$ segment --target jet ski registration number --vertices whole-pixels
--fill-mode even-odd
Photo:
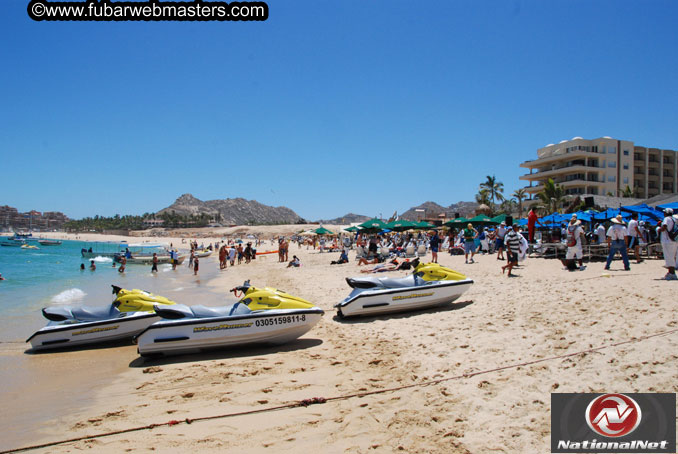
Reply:
[[[255,321],[255,326],[267,326],[274,325],[289,324],[297,322],[302,322],[306,320],[306,315],[293,315],[291,316],[287,316],[271,318],[267,318]]]

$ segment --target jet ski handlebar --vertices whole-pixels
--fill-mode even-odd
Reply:
[[[232,292],[236,298],[238,298],[243,294],[251,287],[250,284],[250,280],[246,280],[242,286],[237,286],[230,290],[230,292]]]

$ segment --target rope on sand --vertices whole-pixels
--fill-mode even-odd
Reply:
[[[591,353],[628,344],[635,343],[657,337],[664,336],[678,332],[678,328],[614,343],[571,353],[537,359],[479,371],[396,387],[355,393],[327,398],[316,397],[277,406],[269,407],[246,411],[178,420],[173,420],[163,423],[158,423],[74,438],[8,450],[0,451],[0,454],[7,454],[39,449],[69,443],[100,438],[166,426],[170,427],[179,424],[191,424],[195,422],[235,417],[295,408],[354,398],[387,393],[401,390],[434,385],[449,381],[470,378],[476,376],[532,365],[539,363]]]

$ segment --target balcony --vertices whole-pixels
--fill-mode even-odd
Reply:
[[[560,149],[548,156],[542,157],[536,160],[526,161],[520,164],[520,167],[527,168],[536,168],[545,166],[545,165],[566,160],[573,160],[577,158],[590,158],[597,159],[601,158],[601,153],[579,150],[567,152],[565,149]]]
[[[586,172],[595,172],[597,173],[604,172],[603,168],[595,166],[575,165],[571,166],[567,166],[551,170],[539,172],[535,172],[531,174],[526,174],[519,177],[519,179],[529,181],[545,180],[557,175],[559,176],[568,174]]]
[[[592,181],[581,179],[577,179],[569,181],[557,182],[555,184],[561,185],[564,189],[581,187],[588,188],[601,188],[605,186],[605,182],[601,181]],[[544,188],[544,184],[539,184],[539,185],[524,187],[525,191],[529,194],[535,194],[542,191]]]

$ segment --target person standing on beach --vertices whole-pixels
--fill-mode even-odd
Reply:
[[[640,257],[640,241],[642,237],[642,234],[639,228],[638,215],[637,213],[632,213],[628,226],[629,246],[628,244],[629,249],[634,249],[636,261],[636,263],[640,263],[643,261]]]
[[[198,274],[199,266],[199,258],[195,256],[193,264],[194,275],[196,275]]]
[[[533,208],[531,208],[528,214],[528,225],[529,243],[534,243],[534,240],[536,225],[538,222],[541,227],[543,225],[538,221],[538,217]]]
[[[507,265],[502,267],[503,274],[508,269],[508,277],[516,276],[511,273],[513,267],[517,265],[521,244],[521,236],[518,231],[519,227],[518,224],[514,224],[506,234],[504,243],[506,248]]]
[[[611,262],[617,252],[621,253],[625,271],[630,271],[630,266],[627,253],[627,245],[626,241],[627,235],[627,231],[621,215],[619,215],[615,218],[611,219],[612,225],[607,231],[608,243],[610,249],[604,270],[609,270]]]
[[[597,244],[601,245],[605,243],[606,239],[606,234],[605,227],[601,224],[599,222],[596,226],[595,233],[597,236]]]
[[[236,250],[234,245],[231,245],[231,247],[229,253],[229,257],[230,265],[233,266],[234,266],[235,262]]]
[[[471,254],[470,263],[474,263],[475,247],[475,239],[479,234],[470,222],[463,231],[464,243],[465,263],[469,263],[468,256],[470,252]]]
[[[663,254],[665,262],[665,266],[668,270],[667,274],[661,279],[666,280],[678,280],[678,278],[675,273],[676,267],[676,261],[678,253],[678,237],[671,238],[672,235],[678,221],[673,217],[673,211],[670,207],[664,210],[664,218],[659,229],[660,235],[660,240],[662,247]]]
[[[157,274],[158,270],[157,266],[158,264],[158,260],[157,253],[153,253],[152,264],[151,273],[156,272]]]
[[[567,246],[566,262],[570,260],[578,260],[579,268],[582,272],[585,268],[583,261],[583,245],[582,243],[585,235],[584,230],[581,226],[581,221],[577,220],[577,215],[573,214],[566,230]]]
[[[495,234],[496,238],[495,247],[497,250],[497,260],[504,260],[504,253],[503,255],[504,247],[504,240],[507,230],[505,221],[502,221],[500,225],[497,228]]]
[[[195,249],[191,248],[190,256],[188,266],[189,268],[193,268],[194,261],[196,257],[195,256]]]
[[[438,254],[440,242],[440,239],[436,230],[434,233],[429,242],[432,255],[432,262],[434,263],[438,263]]]

